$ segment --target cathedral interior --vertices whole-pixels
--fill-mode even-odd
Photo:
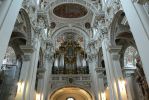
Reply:
[[[0,0],[0,79],[0,100],[149,100],[149,25],[149,0]]]

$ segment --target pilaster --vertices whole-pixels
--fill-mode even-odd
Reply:
[[[117,86],[117,91],[119,96],[119,100],[127,100],[127,95],[126,91],[125,84],[121,84],[120,81],[125,81],[123,77],[122,70],[119,60],[120,59],[119,56],[120,56],[119,53],[121,49],[121,46],[115,46],[113,47],[109,46],[109,51],[110,53],[113,66],[112,65],[113,69],[114,75]]]
[[[106,71],[108,84],[110,92],[110,99],[113,100],[127,100],[127,96],[124,82],[121,68],[119,60],[119,52],[121,48],[122,47],[117,46],[115,47],[111,47],[109,46],[109,42],[107,38],[104,38],[103,42],[102,43],[102,47],[103,53],[105,64]]]
[[[31,58],[32,59],[31,57],[33,52],[34,51],[32,46],[20,46],[20,47],[22,50],[24,54],[23,57],[23,62],[21,70],[20,77],[18,83],[23,84],[20,86],[17,87],[19,88],[20,87],[23,89],[21,91],[17,91],[16,99],[14,100],[25,100],[24,97],[25,97],[26,87],[28,79],[28,72],[30,69]]]
[[[124,67],[123,71],[125,80],[126,80],[126,88],[127,90],[128,100],[134,100],[135,98],[135,93],[134,93],[132,85],[133,85],[132,82],[133,81],[132,78],[136,68],[135,67],[133,68],[128,67]]]
[[[100,100],[99,97],[100,99],[99,95],[99,91],[98,78],[97,74],[95,70],[96,65],[96,61],[95,58],[91,58],[93,59],[89,62],[89,69],[91,77],[91,83],[92,81],[91,86],[92,89],[95,93],[95,98],[98,100],[99,99]]]
[[[26,100],[33,100],[34,98],[35,88],[36,76],[38,63],[39,57],[40,46],[40,42],[38,38],[35,38],[34,41],[34,49],[35,49],[32,55],[31,64],[30,65],[30,69],[28,73],[28,84],[26,88],[27,88],[26,95]]]
[[[48,49],[48,51],[47,49],[48,54],[45,54],[45,61],[44,68],[46,69],[43,79],[44,82],[42,86],[42,91],[39,92],[42,94],[43,94],[43,100],[44,100],[49,97],[47,96],[50,94],[48,94],[51,87],[49,87],[50,78],[49,78],[52,72],[53,58],[53,51],[52,51]]]
[[[105,92],[104,79],[105,77],[103,73],[105,70],[105,68],[103,68],[99,67],[95,69],[97,73],[97,76],[99,77],[97,77],[99,89],[98,92],[99,90],[99,95],[98,93],[99,97],[99,100],[103,100],[103,98],[106,98]]]

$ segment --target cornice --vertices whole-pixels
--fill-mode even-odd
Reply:
[[[148,2],[149,2],[149,0],[134,0],[132,1],[140,4],[144,4]]]

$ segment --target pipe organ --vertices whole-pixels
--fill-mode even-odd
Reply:
[[[62,43],[58,50],[57,49],[54,55],[54,60],[52,69],[52,73],[55,74],[89,74],[89,69],[87,61],[86,62],[87,55],[83,50],[79,44],[75,41],[71,41],[73,40]]]

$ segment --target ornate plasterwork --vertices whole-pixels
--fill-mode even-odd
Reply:
[[[97,60],[98,54],[100,43],[100,41],[98,40],[94,41],[96,40],[90,40],[92,41],[88,41],[88,43],[85,50],[86,50],[87,56],[87,60],[92,63],[93,62],[95,62],[96,66],[97,64],[98,60],[97,62],[98,58]]]
[[[65,33],[72,33],[79,34],[82,38],[83,36],[83,44],[82,46],[81,44],[82,48],[86,48],[83,46],[86,46],[87,42],[89,39],[88,33],[85,31],[79,28],[73,27],[63,27],[59,29],[54,32],[51,33],[53,33],[50,37],[52,38],[55,43],[56,43],[57,37],[60,36]]]
[[[89,30],[91,29],[86,29],[85,27],[85,23],[87,23],[87,22],[91,24],[92,25],[91,23],[94,22],[93,19],[94,17],[92,16],[100,16],[101,13],[103,16],[103,12],[95,7],[93,3],[93,2],[86,0],[52,0],[50,1],[46,1],[45,5],[45,9],[49,14],[50,15],[48,19],[49,19],[49,23],[54,22],[55,22],[56,26],[54,29],[50,29],[53,31],[54,31],[62,27],[70,27],[70,26],[74,27],[78,27],[84,29],[82,30],[86,30],[89,31],[85,33],[90,33]],[[89,11],[87,11],[88,13],[84,16],[80,18],[63,18],[59,17],[54,14],[53,13],[53,9],[59,5],[63,4],[65,3],[72,3],[81,5],[87,9]],[[51,34],[53,33],[52,31]]]
[[[53,56],[55,51],[54,46],[54,44],[52,40],[50,39],[45,42],[47,45],[47,47],[45,51],[45,58],[49,60],[51,62],[55,61],[54,60]]]
[[[76,41],[77,43],[79,43],[80,46],[83,48],[84,47],[84,42],[86,41],[84,40],[85,39],[84,36],[78,33],[74,33],[75,31],[74,32],[70,32],[68,31],[68,32],[64,32],[64,33],[62,32],[63,34],[59,34],[56,36],[54,40],[55,40],[56,43],[56,48],[58,48],[61,45],[61,43],[63,43],[63,42],[68,40],[68,38],[66,37],[71,36],[72,38],[71,39],[72,41]],[[70,39],[69,39],[70,40]]]
[[[77,3],[86,7],[87,7],[87,8],[92,10],[92,12],[96,12],[94,13],[99,14],[100,13],[97,9],[92,3],[87,0],[49,0],[51,1],[47,1],[48,7],[47,5],[46,9],[51,9],[51,8],[63,3]]]

